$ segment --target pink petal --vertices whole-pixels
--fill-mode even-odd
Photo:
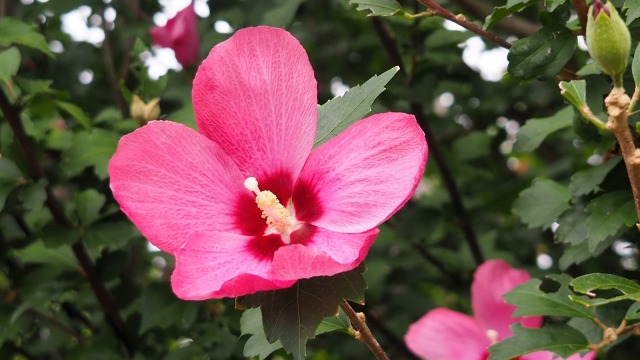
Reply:
[[[293,285],[296,281],[289,281],[273,280],[271,273],[271,261],[256,256],[250,249],[254,237],[218,232],[198,232],[190,235],[184,246],[175,253],[176,261],[176,267],[171,279],[173,291],[179,298],[187,300],[201,300],[205,299],[241,296],[261,291],[285,288]]]
[[[309,227],[311,228],[302,230],[311,232],[310,237],[304,241],[304,244],[295,244],[281,247],[274,253],[273,262],[273,269],[274,277],[283,280],[293,280],[321,276],[327,276],[351,270],[356,267],[363,261],[378,233],[378,229],[373,229],[363,233],[353,234],[337,233],[321,228]]]
[[[546,351],[538,351],[533,353],[527,354],[520,357],[521,360],[563,360],[552,352]],[[594,351],[592,351],[582,356],[578,353],[570,356],[564,360],[593,360],[597,353]]]
[[[199,57],[199,37],[197,27],[197,20],[193,4],[191,3],[172,18],[168,20],[166,25],[162,27],[154,27],[150,30],[150,34],[154,43],[162,47],[172,48],[175,52],[176,59],[185,67],[197,64]]]
[[[151,242],[165,252],[173,253],[182,246],[188,234],[194,231],[234,231],[239,227],[233,213],[240,195],[248,192],[243,185],[244,179],[234,163],[216,144],[188,127],[168,121],[152,121],[147,125],[122,138],[115,154],[109,164],[112,191],[122,210]]]
[[[295,180],[312,147],[317,119],[317,94],[316,81],[306,53],[298,41],[283,29],[263,27],[240,29],[228,40],[215,46],[199,68],[195,78],[192,93],[196,119],[200,132],[217,143],[234,159],[245,176],[255,176],[260,184],[262,178],[268,177],[275,172],[286,174]]]
[[[444,308],[438,308],[430,311],[409,327],[408,331],[404,338],[406,344],[411,351],[422,359],[435,360],[483,360],[490,345],[490,341],[478,326],[474,319],[467,315]]]
[[[295,188],[293,201],[298,219],[337,232],[361,232],[375,227],[387,219],[401,207],[412,195],[423,173],[428,150],[424,135],[412,115],[400,113],[384,113],[371,116],[354,124],[338,136],[325,143],[313,151],[306,163]]]
[[[539,328],[541,325],[542,317],[513,318],[511,315],[515,309],[515,306],[509,304],[504,300],[503,295],[519,285],[529,280],[530,276],[526,271],[511,268],[507,263],[501,260],[488,260],[477,268],[471,288],[472,306],[474,314],[481,328],[485,331],[491,329],[498,332],[500,340],[513,335],[508,326],[521,321],[524,327]]]

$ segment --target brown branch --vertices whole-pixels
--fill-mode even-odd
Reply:
[[[374,355],[377,360],[389,360],[389,358],[369,329],[365,322],[365,317],[363,313],[356,313],[346,300],[342,300],[340,306],[349,318],[356,330],[355,337],[366,344]]]
[[[579,35],[585,35],[588,13],[588,7],[585,0],[572,0],[572,4],[574,8],[576,11],[581,28]]]
[[[456,15],[439,5],[433,0],[416,0],[425,6],[435,15],[444,18],[453,22],[478,35],[488,41],[507,49],[511,48],[511,44],[505,40],[493,34],[486,31],[479,26],[467,20],[463,14]]]
[[[81,238],[71,245],[73,252],[105,314],[107,320],[113,329],[117,337],[122,341],[131,356],[134,352],[134,347],[126,333],[124,322],[121,317],[110,294],[96,272],[92,262],[85,248]],[[11,104],[2,89],[0,89],[0,109],[13,132],[19,147],[25,158],[31,177],[35,180],[45,177],[44,171],[29,142],[28,137],[25,132],[20,121],[20,109],[16,106]],[[64,212],[61,205],[54,196],[50,186],[45,187],[46,195],[45,204],[49,209],[55,221],[59,224],[66,227],[73,227],[73,223],[68,218]]]
[[[440,171],[441,176],[448,192],[459,224],[462,229],[476,264],[480,265],[484,260],[477,238],[470,219],[462,200],[461,195],[454,177],[442,152],[439,143],[432,130],[430,124],[425,118],[423,106],[415,101],[410,104],[411,110],[424,132],[429,146],[430,157],[434,158]],[[402,68],[402,63],[397,62],[401,57],[393,36],[379,19],[374,18],[373,23],[376,28],[376,32],[378,35],[392,64]],[[411,81],[412,75],[406,72],[407,82]]]
[[[495,27],[501,31],[514,35],[521,38],[526,37],[534,33],[540,29],[540,25],[519,17],[513,16],[505,18],[495,24]],[[451,0],[466,13],[484,22],[485,18],[494,12],[494,7],[480,0]],[[585,0],[577,0],[581,2]]]

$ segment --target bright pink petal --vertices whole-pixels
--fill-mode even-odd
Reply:
[[[199,37],[197,27],[197,20],[193,4],[192,3],[176,14],[176,16],[168,20],[166,25],[162,27],[155,27],[150,30],[150,34],[154,43],[159,46],[171,48],[174,50],[176,58],[184,67],[189,66],[196,65],[199,59]]]
[[[295,188],[293,201],[298,219],[337,232],[361,232],[375,227],[387,219],[401,207],[412,195],[423,173],[428,150],[424,135],[412,115],[400,113],[384,113],[371,116],[354,124],[339,135],[314,150],[307,161]]]
[[[541,326],[542,317],[514,318],[511,316],[516,307],[507,303],[504,299],[503,295],[519,285],[529,280],[531,276],[525,271],[511,268],[507,263],[501,260],[488,260],[477,268],[472,285],[471,290],[472,306],[474,314],[481,328],[485,331],[491,329],[498,332],[500,340],[513,335],[509,328],[513,323],[520,322],[526,327],[537,328]]]
[[[115,154],[109,164],[112,191],[122,210],[151,242],[165,252],[173,253],[182,246],[188,234],[194,231],[234,231],[239,227],[234,213],[239,196],[248,192],[243,185],[244,179],[234,163],[216,144],[188,127],[168,121],[152,121],[147,125],[122,138]]]
[[[443,308],[438,308],[430,311],[409,327],[408,331],[404,338],[406,344],[411,351],[423,359],[434,360],[483,360],[490,345],[490,341],[478,326],[474,319],[464,314]]]
[[[362,233],[354,234],[336,233],[325,229],[310,227],[301,231],[311,231],[310,237],[304,241],[304,244],[295,244],[281,247],[274,253],[273,262],[273,269],[274,277],[283,280],[291,280],[321,276],[327,276],[351,270],[356,267],[363,261],[378,233],[378,229],[373,229]]]
[[[257,178],[258,182],[276,172],[285,174],[295,180],[312,147],[317,119],[317,94],[316,81],[306,53],[298,41],[283,29],[263,27],[240,29],[228,40],[215,46],[199,68],[195,78],[192,93],[196,119],[200,132],[220,145],[236,162],[246,177],[252,176]]]
[[[171,279],[173,291],[179,298],[187,300],[201,300],[214,298],[235,297],[262,291],[285,288],[294,284],[295,280],[290,281],[272,280],[271,264],[269,260],[255,255],[252,249],[252,244],[254,237],[218,232],[198,232],[190,235],[184,246],[175,253],[176,261],[176,267]]]
[[[561,360],[563,359],[559,357],[552,352],[546,351],[538,351],[533,353],[527,354],[520,357],[521,360]],[[578,353],[571,356],[563,360],[592,360],[593,360],[597,353],[594,351],[592,351],[582,356]]]

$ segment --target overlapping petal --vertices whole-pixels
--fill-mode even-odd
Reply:
[[[191,129],[177,123],[165,121],[152,121],[147,125],[122,138],[115,154],[109,164],[112,191],[122,210],[151,242],[162,250],[172,254],[183,245],[188,234],[195,231],[235,231],[237,226],[233,210],[240,193],[248,192],[243,186],[244,179],[234,162],[222,151],[218,145]]]
[[[310,151],[314,140],[317,117],[317,89],[314,74],[305,51],[297,40],[284,30],[266,27],[240,29],[233,37],[213,48],[198,70],[194,82],[192,93],[195,113],[199,131],[219,144],[236,162],[246,177],[253,176],[260,180],[274,173],[286,173],[295,180]]]
[[[375,227],[387,219],[409,199],[421,177],[425,165],[428,150],[424,135],[412,115],[400,113],[383,113],[371,116],[354,124],[339,135],[314,150],[306,162],[294,191],[293,201],[296,208],[296,215],[299,219],[333,231],[358,233]]]
[[[200,42],[197,27],[197,20],[195,11],[192,3],[178,13],[172,18],[168,20],[166,25],[162,27],[154,27],[149,31],[154,43],[160,46],[170,48],[174,50],[176,58],[181,65],[186,66],[196,65],[199,59],[199,48]]]
[[[513,335],[509,328],[513,323],[520,322],[526,327],[537,328],[541,327],[542,317],[513,318],[511,316],[516,307],[506,302],[503,297],[505,293],[510,291],[517,286],[529,280],[531,276],[525,271],[512,268],[505,261],[494,259],[485,262],[477,268],[471,288],[472,307],[474,315],[480,326],[485,331],[491,329],[498,332],[500,341],[504,338]]]
[[[378,229],[373,229],[363,233],[353,234],[338,233],[320,228],[313,228],[310,237],[304,244],[296,244],[279,248],[275,253],[273,259],[273,271],[276,278],[285,280],[307,278],[318,276],[327,276],[351,270],[356,267],[362,262],[379,231]]]
[[[176,266],[171,278],[172,287],[175,294],[179,297],[186,300],[201,300],[213,298],[235,297],[262,291],[284,288],[291,286],[296,280],[288,280],[282,281],[273,279],[271,262],[266,259],[248,255],[254,237],[218,232],[197,232],[189,235],[188,239],[182,248],[175,252]]]
[[[430,311],[409,327],[408,331],[404,338],[405,342],[411,351],[423,359],[436,360],[482,360],[485,353],[490,344],[489,340],[472,317],[458,312],[443,308],[438,308]]]

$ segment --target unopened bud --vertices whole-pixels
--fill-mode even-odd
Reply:
[[[630,51],[631,43],[630,32],[614,6],[609,2],[605,5],[599,0],[594,0],[588,11],[588,16],[586,32],[586,40],[589,53],[596,63],[607,74],[613,78],[615,87],[622,87],[622,75],[626,69]]]
[[[131,116],[138,122],[140,126],[146,125],[148,121],[157,119],[160,115],[161,111],[159,105],[160,98],[155,98],[148,102],[149,103],[144,103],[140,97],[134,94],[131,104],[130,108]]]

